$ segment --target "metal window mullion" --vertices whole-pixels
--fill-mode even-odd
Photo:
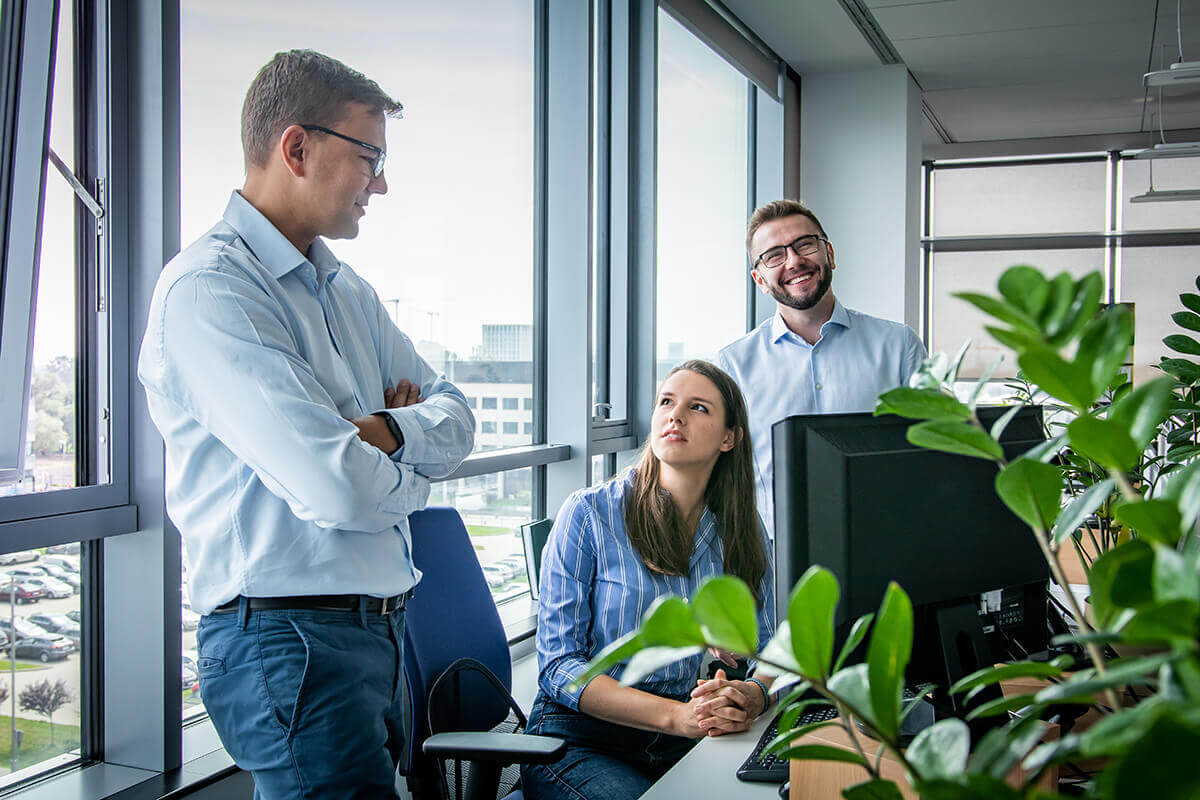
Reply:
[[[533,9],[533,149],[534,176],[533,221],[533,283],[534,299],[533,364],[534,444],[544,444],[547,440],[547,412],[548,338],[547,323],[548,291],[547,218],[548,54],[549,39],[548,0],[534,0]],[[545,518],[547,514],[546,470],[544,466],[535,467],[532,485],[532,512],[535,518]]]
[[[747,104],[746,127],[747,154],[746,171],[746,218],[749,219],[757,206],[758,183],[757,179],[758,165],[757,86],[751,81],[747,80]],[[757,288],[750,274],[749,254],[746,254],[745,261],[745,329],[748,333],[757,326],[756,302]]]
[[[592,420],[605,419],[612,417],[611,386],[611,279],[612,261],[611,256],[612,194],[611,190],[612,94],[612,15],[611,0],[594,0],[594,58],[592,62],[594,96],[593,100],[595,137],[593,146],[594,222],[593,268],[596,272],[594,276],[595,339],[591,343],[595,353],[595,373],[592,377],[595,387]]]

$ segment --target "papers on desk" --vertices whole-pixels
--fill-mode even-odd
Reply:
[[[1057,584],[1051,581],[1049,589],[1052,598],[1066,613],[1062,616],[1072,633],[1079,633],[1079,626],[1070,612],[1071,606],[1065,591]],[[1086,609],[1088,597],[1090,596],[1090,587],[1086,584],[1068,584],[1080,608]]]

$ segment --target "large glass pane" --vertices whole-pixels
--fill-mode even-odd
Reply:
[[[746,332],[746,260],[744,246],[747,186],[747,79],[665,12],[659,11],[657,231],[657,376],[660,381],[671,367],[688,358],[714,358],[719,348]]]
[[[434,4],[409,0],[356,0],[340,5],[336,17],[356,24],[312,24],[329,18],[329,5],[315,0],[297,0],[283,16],[271,0],[184,0],[181,5],[182,163],[182,239],[186,245],[220,218],[231,191],[241,186],[244,173],[239,129],[240,109],[245,91],[260,68],[278,51],[304,45],[335,57],[374,79],[405,106],[404,118],[387,123],[389,193],[373,198],[357,239],[331,242],[333,251],[373,285],[389,312],[427,360],[471,394],[531,397],[533,322],[533,0],[452,0]],[[523,423],[532,419],[530,410],[488,419],[499,433],[479,436],[480,449],[527,444],[533,440]],[[504,422],[517,422],[516,432],[505,432]]]
[[[499,602],[527,592],[529,587],[520,527],[533,519],[532,508],[533,467],[437,483],[431,487],[429,504],[454,506],[464,519],[493,596]]]
[[[934,169],[933,175],[932,210],[933,232],[935,236],[1030,234],[1073,232],[1100,232],[1106,229],[1106,162],[1095,162],[949,168]]]
[[[21,481],[0,489],[0,494],[23,494],[71,488],[77,485],[76,393],[77,329],[75,285],[78,266],[76,259],[75,193],[53,166],[47,164],[33,341],[33,369],[31,377],[25,472]],[[68,167],[75,165],[74,57],[72,16],[74,3],[66,0],[60,5],[49,145]]]
[[[1078,278],[1090,271],[1104,271],[1105,257],[1103,250],[1065,250],[935,253],[933,259],[931,285],[932,352],[945,352],[952,355],[970,338],[971,346],[960,370],[960,378],[978,378],[999,356],[1004,359],[992,377],[1003,378],[1015,376],[1017,368],[1012,351],[998,344],[983,328],[994,322],[968,303],[955,297],[955,293],[967,291],[996,295],[996,284],[1003,271],[1014,264],[1032,264],[1049,275],[1065,271]]]
[[[81,717],[84,701],[81,694],[81,613],[80,545],[76,543],[35,550],[0,553],[0,670],[0,789],[30,777],[46,769],[79,758]]]
[[[1121,211],[1122,216],[1120,226],[1124,230],[1197,229],[1200,225],[1200,200],[1139,203],[1129,202],[1133,197],[1147,193],[1150,187],[1151,168],[1153,172],[1153,188],[1157,191],[1200,189],[1200,158],[1177,158],[1148,160],[1125,159],[1122,164]]]
[[[1120,285],[1120,300],[1134,304],[1135,325],[1134,342],[1134,378],[1138,381],[1162,374],[1151,367],[1165,357],[1179,356],[1162,345],[1163,338],[1172,334],[1197,335],[1181,328],[1172,321],[1171,314],[1185,310],[1179,300],[1179,293],[1196,293],[1196,282],[1200,272],[1200,247],[1193,246],[1124,248],[1121,254],[1122,279]]]

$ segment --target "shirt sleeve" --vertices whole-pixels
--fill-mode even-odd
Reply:
[[[911,328],[905,327],[906,339],[899,386],[907,386],[909,379],[921,366],[928,356],[925,346],[917,335]]]
[[[590,657],[590,642],[593,623],[592,590],[596,574],[596,558],[592,533],[592,516],[586,503],[577,495],[573,495],[559,511],[544,551],[541,571],[537,642],[539,665],[539,685],[550,699],[577,711],[583,686],[570,690],[571,683],[584,673]]]
[[[759,525],[759,534],[762,540],[766,557],[766,570],[759,584],[758,593],[759,604],[758,617],[759,651],[763,649],[774,635],[777,627],[776,601],[775,594],[775,565],[773,544],[760,520]]]
[[[409,465],[393,463],[386,455],[359,438],[357,427],[343,417],[300,353],[278,303],[250,279],[230,272],[210,269],[188,273],[167,288],[157,311],[156,336],[143,350],[138,373],[147,389],[174,403],[255,472],[268,490],[285,500],[297,518],[328,528],[369,532],[388,530],[426,503],[430,484]]]
[[[373,296],[380,334],[381,368],[390,389],[403,379],[419,385],[424,401],[415,405],[392,409],[379,409],[394,419],[404,435],[404,446],[392,456],[397,461],[410,465],[420,474],[432,478],[442,477],[452,472],[472,451],[474,444],[475,420],[461,391],[428,364],[416,351],[409,338],[396,327],[377,298]]]

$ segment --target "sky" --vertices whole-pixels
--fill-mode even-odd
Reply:
[[[387,122],[389,194],[373,198],[356,239],[329,242],[334,252],[373,284],[382,300],[394,302],[400,327],[416,340],[433,339],[466,358],[480,341],[483,323],[532,323],[533,313],[533,25],[531,0],[456,0],[435,4],[414,1],[356,0],[341,3],[335,15],[326,1],[296,0],[283,15],[273,0],[181,0],[182,241],[186,246],[218,221],[231,191],[241,186],[244,176],[239,133],[241,99],[257,71],[279,49],[317,48],[367,74],[404,104],[404,118]],[[659,251],[660,255],[659,350],[665,352],[667,342],[684,342],[687,355],[710,355],[744,330],[745,119],[746,80],[666,14],[660,11]],[[38,365],[73,349],[70,220],[71,196],[60,176],[48,173],[35,361]],[[51,137],[56,150],[67,159],[70,128],[67,103],[56,103]],[[56,74],[70,77],[65,50]],[[59,83],[55,96],[69,98],[69,83]]]

